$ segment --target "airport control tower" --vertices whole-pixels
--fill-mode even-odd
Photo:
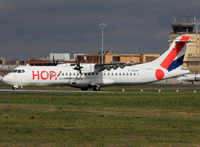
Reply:
[[[199,20],[195,17],[188,21],[185,20],[181,21],[177,21],[177,19],[173,22],[171,26],[172,26],[172,32],[170,33],[169,40],[173,40],[178,36],[182,34],[189,36],[190,36],[190,40],[194,41],[192,42],[190,42],[187,47],[186,54],[184,60],[183,68],[191,70],[192,73],[200,73],[200,35],[199,30],[200,18]]]

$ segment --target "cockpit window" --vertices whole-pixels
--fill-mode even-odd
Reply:
[[[11,72],[13,73],[25,73],[25,70],[23,69],[16,69]]]

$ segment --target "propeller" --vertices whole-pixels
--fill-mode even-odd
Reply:
[[[80,64],[77,64],[75,68],[74,66],[74,70],[75,70],[79,71],[80,75],[82,73],[81,69],[84,67],[80,66]]]
[[[76,67],[74,67],[74,70],[80,71],[79,72],[81,76],[82,73],[81,69],[84,67],[80,66],[80,62],[77,61],[77,58],[76,60]]]
[[[114,65],[113,68],[115,70],[119,67]]]
[[[123,65],[118,66],[122,69],[126,66],[124,65]]]
[[[52,64],[56,66],[58,64],[58,60],[55,61],[54,54],[53,55],[53,63]]]
[[[197,81],[197,78],[195,73],[195,76],[194,81]]]

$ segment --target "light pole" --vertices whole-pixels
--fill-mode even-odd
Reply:
[[[101,56],[101,61],[102,65],[104,62],[103,58],[104,54],[103,52],[104,50],[103,43],[104,39],[103,36],[104,38],[103,34],[104,28],[106,25],[105,23],[102,23],[98,25],[101,27],[102,31],[102,43]]]

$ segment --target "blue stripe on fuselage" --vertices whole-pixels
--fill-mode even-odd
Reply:
[[[171,71],[177,68],[181,65],[183,64],[184,55],[179,58],[173,61],[170,66],[169,66],[167,70],[170,72]]]

